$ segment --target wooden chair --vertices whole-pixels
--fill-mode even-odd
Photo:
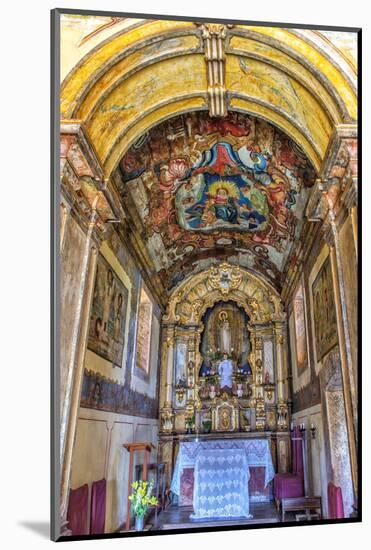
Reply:
[[[282,510],[282,522],[286,521],[285,520],[285,514],[288,512],[305,512],[306,519],[309,520],[313,519],[313,514],[311,514],[311,511],[319,511],[319,513],[315,514],[318,519],[322,519],[322,501],[320,496],[315,496],[311,497],[307,496],[303,496],[301,497],[288,497],[282,498],[281,504]]]

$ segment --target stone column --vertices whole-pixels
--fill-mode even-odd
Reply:
[[[62,407],[60,439],[61,473],[60,493],[61,515],[62,521],[66,519],[73,449],[75,439],[80,400],[82,382],[89,324],[91,303],[93,294],[97,259],[99,245],[93,233],[95,224],[95,212],[93,212],[87,233],[84,260],[81,268],[84,275],[81,281],[81,296],[80,307],[75,313],[75,330],[78,336],[74,354],[70,362],[69,382]]]
[[[358,461],[354,415],[353,412],[350,379],[350,371],[347,360],[346,342],[344,330],[340,292],[340,283],[338,278],[337,261],[336,253],[333,245],[330,249],[331,266],[334,284],[334,294],[336,311],[339,345],[343,387],[344,401],[346,415],[349,446],[353,483],[353,488],[355,495],[357,495],[358,481]]]
[[[354,379],[353,364],[351,353],[351,345],[348,321],[346,301],[345,297],[344,280],[342,262],[340,251],[339,238],[334,212],[331,209],[329,213],[333,237],[333,245],[331,248],[331,262],[334,280],[335,294],[338,298],[338,302],[340,306],[342,325],[341,333],[342,333],[346,356],[346,360],[348,365],[348,372],[346,378],[348,381],[351,395],[354,423],[356,429],[357,423],[357,397],[356,384]]]

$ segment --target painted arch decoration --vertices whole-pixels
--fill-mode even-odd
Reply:
[[[140,137],[124,156],[120,164],[119,190],[124,203],[129,193],[131,202],[135,207],[134,217],[142,224],[150,253],[159,273],[170,289],[189,273],[205,267],[211,255],[221,259],[229,259],[237,254],[239,263],[262,274],[278,288],[281,284],[280,276],[292,244],[301,229],[303,210],[307,200],[309,189],[314,183],[315,171],[301,148],[279,129],[265,121],[251,116],[233,112],[220,119],[210,118],[206,112],[195,112],[170,119]]]

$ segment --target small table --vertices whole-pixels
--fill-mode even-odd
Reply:
[[[285,520],[285,512],[294,512],[305,511],[305,515],[309,521],[311,518],[311,510],[319,510],[319,520],[322,516],[322,504],[320,496],[305,496],[303,497],[290,497],[282,498],[281,504],[282,508],[282,522],[286,521]]]
[[[124,444],[123,446],[130,454],[129,465],[128,488],[127,514],[125,530],[130,530],[131,514],[131,502],[129,498],[132,488],[133,475],[134,453],[142,451],[144,452],[143,475],[143,481],[147,480],[148,461],[148,457],[151,451],[151,450],[155,448],[153,444],[148,442],[142,443],[134,443]]]

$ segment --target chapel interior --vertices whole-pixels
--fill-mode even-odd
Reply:
[[[234,24],[61,14],[60,169],[60,209],[58,216],[60,243],[60,441],[59,525],[62,536],[122,532],[135,529],[129,496],[133,480],[152,479],[158,502],[145,516],[144,529],[169,530],[214,525],[308,521],[358,517],[357,242],[357,35],[353,33]],[[220,481],[220,461],[236,461],[234,474]],[[205,460],[217,479],[210,494],[204,486]],[[226,484],[239,496],[226,505]]]

